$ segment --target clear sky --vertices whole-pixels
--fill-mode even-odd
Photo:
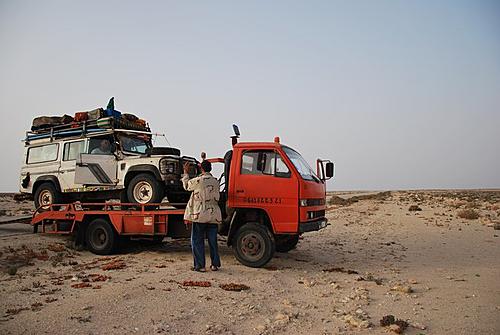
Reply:
[[[106,105],[108,98],[114,95],[116,109],[146,118],[154,131],[166,133],[168,140],[185,154],[197,156],[202,149],[210,156],[222,156],[230,146],[231,124],[238,123],[244,140],[272,140],[276,136],[299,151],[313,165],[316,158],[331,158],[336,164],[336,178],[327,184],[330,190],[362,189],[471,188],[500,187],[500,1],[122,1],[0,1],[0,137],[3,149],[0,179],[0,191],[17,191],[23,146],[21,141],[34,116],[69,114]]]

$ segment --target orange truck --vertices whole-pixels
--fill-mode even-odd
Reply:
[[[326,203],[326,181],[334,175],[334,164],[327,160],[317,159],[315,172],[297,151],[281,143],[277,137],[271,142],[237,142],[240,134],[237,126],[233,126],[235,134],[232,138],[232,150],[228,151],[223,158],[208,159],[213,163],[222,163],[224,171],[220,178],[221,184],[220,206],[223,216],[223,222],[219,228],[219,234],[227,237],[227,245],[231,246],[238,261],[247,266],[254,267],[261,267],[271,260],[275,252],[287,252],[296,247],[300,234],[325,228],[328,223],[325,213]],[[74,203],[72,204],[50,205],[36,211],[31,222],[36,232],[40,226],[43,233],[72,234],[91,251],[97,254],[109,254],[116,250],[119,240],[127,237],[161,240],[165,237],[179,238],[189,236],[190,232],[183,223],[183,209],[163,208],[164,204],[90,204]]]

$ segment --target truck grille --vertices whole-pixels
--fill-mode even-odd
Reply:
[[[311,220],[312,219],[321,218],[325,216],[325,210],[319,210],[317,211],[308,211],[307,214],[307,219]]]

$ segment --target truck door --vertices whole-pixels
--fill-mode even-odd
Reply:
[[[296,233],[298,229],[298,180],[282,158],[279,152],[271,150],[248,150],[243,152],[234,172],[235,179],[234,188],[234,207],[239,207],[260,208],[266,211],[270,219],[275,233]]]
[[[115,150],[112,138],[110,137],[100,137],[96,138],[90,138],[89,141],[87,152],[79,155],[76,160],[75,180],[75,184],[90,185],[115,186],[117,182],[117,159],[113,153]]]

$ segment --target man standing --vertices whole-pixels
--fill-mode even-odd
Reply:
[[[183,220],[192,222],[191,242],[194,261],[193,271],[205,272],[205,235],[207,236],[210,251],[211,265],[210,269],[215,272],[221,266],[217,243],[218,223],[221,223],[221,212],[218,204],[219,196],[219,182],[211,174],[211,163],[204,159],[201,164],[202,175],[189,180],[189,163],[184,164],[184,174],[182,180],[184,188],[188,191],[192,191],[191,196],[186,208]]]

